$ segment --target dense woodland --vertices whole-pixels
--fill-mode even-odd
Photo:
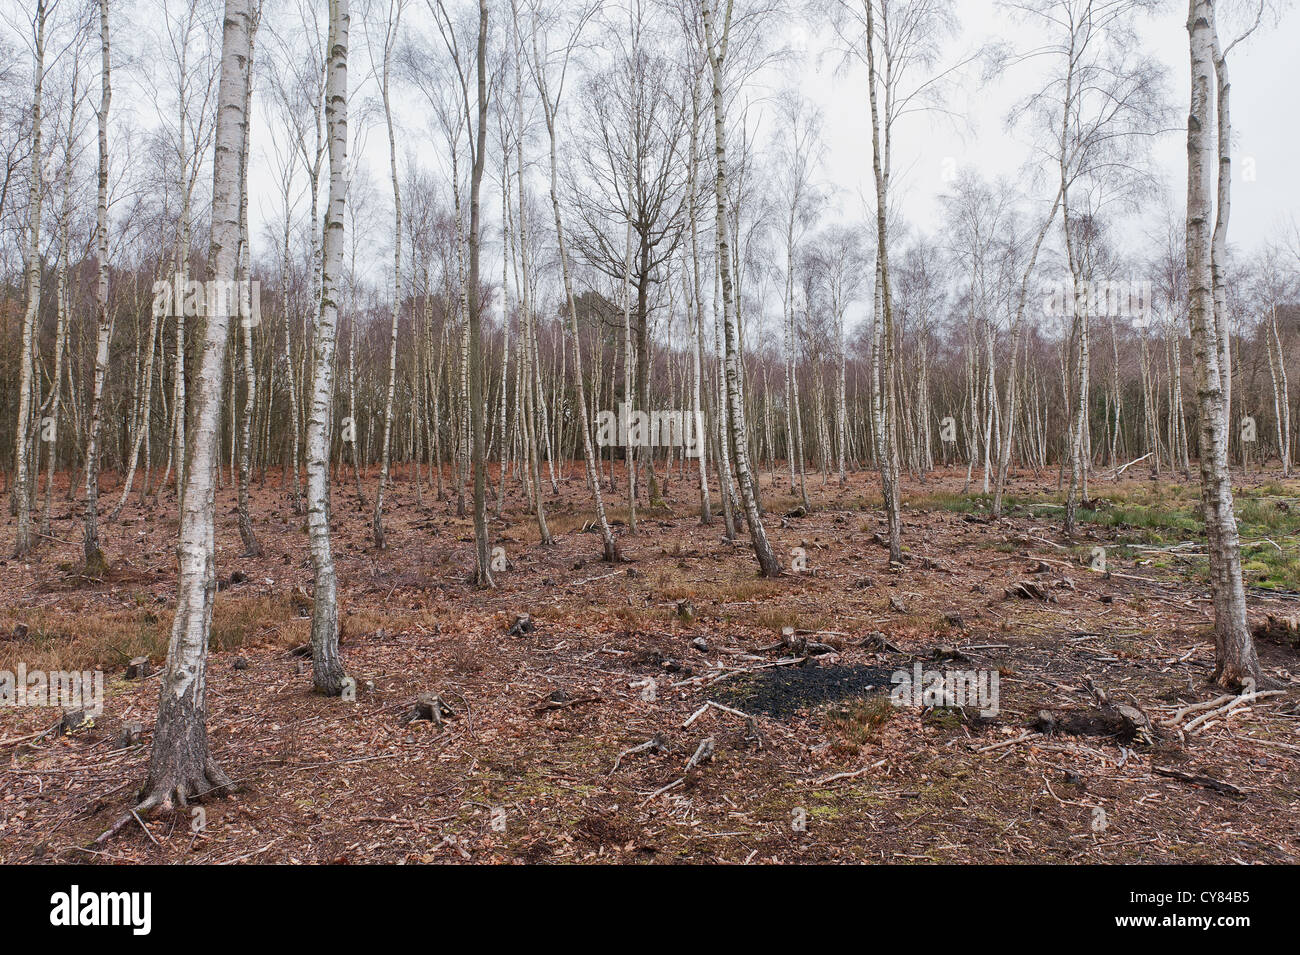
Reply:
[[[709,437],[705,466],[717,468],[721,294],[713,229],[713,153],[708,91],[696,22],[675,25],[668,7],[569,11],[583,26],[571,53],[551,11],[505,11],[489,42],[489,104],[482,206],[482,358],[487,455],[521,481],[535,444],[545,477],[582,454],[572,349],[581,343],[589,420],[631,394],[637,408],[692,408],[696,383]],[[1083,421],[1084,470],[1115,467],[1149,452],[1144,467],[1187,473],[1196,448],[1183,234],[1171,198],[1142,164],[1142,142],[1171,121],[1156,68],[1120,46],[1125,19],[1140,16],[1142,4],[1106,4],[1106,29],[1079,18],[1101,52],[1077,72],[1120,66],[1148,99],[1109,112],[1116,90],[1077,94],[1065,216],[1044,162],[1037,193],[965,172],[944,188],[945,227],[934,235],[891,222],[894,414],[901,466],[921,477],[938,461],[970,464],[976,480],[1000,459],[1006,417],[1011,461],[1044,470],[1070,467],[1072,421]],[[385,133],[385,100],[421,103],[423,123],[392,127],[392,171],[349,167],[333,404],[355,423],[330,436],[333,473],[395,464],[416,467],[434,495],[464,495],[467,479],[465,270],[472,150],[466,131],[473,26],[461,11],[374,2],[359,12],[350,83],[353,140]],[[877,464],[872,388],[879,332],[871,321],[874,224],[829,216],[836,200],[819,180],[818,110],[790,90],[766,104],[761,140],[743,76],[781,52],[759,43],[760,28],[799,11],[759,9],[737,19],[737,78],[728,83],[730,257],[750,454],[757,466],[788,471],[793,486]],[[109,169],[108,340],[98,468],[114,488],[113,512],[127,476],[145,497],[175,481],[203,327],[155,305],[155,284],[207,278],[220,10],[216,4],[124,5],[120,16],[155,25],[124,48],[117,84],[150,90],[157,115],[133,113],[108,133],[124,160]],[[100,67],[98,7],[63,2],[38,8],[28,36],[9,39],[0,217],[5,285],[2,421],[16,421],[24,379],[29,391],[27,489],[35,513],[47,507],[42,474],[86,467],[97,343],[94,138]],[[324,10],[281,3],[257,12],[250,115],[262,123],[262,182],[278,186],[263,236],[251,236],[248,269],[261,299],[246,341],[232,328],[219,437],[218,482],[235,482],[248,417],[247,467],[260,484],[273,467],[296,500],[301,494],[326,182]],[[1295,360],[1300,240],[1293,231],[1222,265],[1234,413],[1255,419],[1253,443],[1231,428],[1232,462],[1257,466],[1294,457],[1288,367]],[[882,77],[901,114],[955,68],[932,57],[957,20],[951,5],[920,1],[885,10]],[[529,57],[538,30],[572,91],[555,113],[557,197],[566,231],[578,335],[570,333],[550,205],[547,131]],[[1082,315],[1059,308],[1063,283],[1117,283]],[[47,50],[40,101],[32,100],[31,66],[16,54],[39,39]],[[861,9],[834,9],[846,48],[861,54]],[[1137,210],[1145,226],[1140,257],[1113,234]],[[32,373],[23,376],[24,311],[33,300]],[[7,482],[14,481],[15,428],[0,433]],[[1134,155],[1120,170],[1099,144],[1120,141]],[[648,478],[675,459],[663,450],[642,455]],[[32,240],[39,250],[39,288],[26,286]],[[1044,29],[1059,12],[1094,6],[1041,4]],[[1039,95],[1059,112],[1061,76]],[[1047,104],[1032,103],[1023,122],[1048,122]],[[1075,236],[1072,265],[1062,229],[1067,217]]]
[[[1001,516],[1009,475],[1028,473],[1063,494],[1058,530],[1069,540],[1097,482],[1123,476],[1200,482],[1215,612],[1216,680],[1227,688],[1262,677],[1247,626],[1230,472],[1291,474],[1300,404],[1289,380],[1300,359],[1300,226],[1239,247],[1228,235],[1232,185],[1255,170],[1233,164],[1228,64],[1277,19],[1269,5],[1189,3],[1192,102],[1139,40],[1155,0],[1023,0],[1005,5],[1025,43],[962,47],[961,5],[949,0],[636,0],[572,2],[545,0],[25,0],[5,5],[0,57],[0,454],[19,559],[75,537],[89,577],[107,570],[101,530],[142,504],[180,517],[178,593],[144,808],[184,801],[230,780],[207,753],[204,668],[214,586],[214,498],[232,488],[244,556],[261,554],[266,493],[278,495],[306,527],[312,563],[312,685],[328,697],[343,692],[330,501],[346,492],[365,504],[371,545],[382,551],[396,480],[419,507],[445,501],[474,525],[474,561],[462,569],[477,588],[494,587],[492,551],[509,494],[521,494],[542,546],[554,541],[547,514],[563,483],[582,482],[598,556],[612,563],[671,492],[752,552],[760,575],[781,576],[762,487],[793,495],[808,514],[819,493],[870,476],[880,487],[889,565],[904,560],[903,492],[942,469]],[[941,197],[941,224],[908,222],[896,197],[893,144],[945,121],[947,96],[1033,59],[1036,78],[1006,122],[1035,145],[1014,181],[955,166],[926,186]],[[822,112],[790,81],[800,66],[781,38],[801,22],[830,29],[835,53],[861,70],[873,189],[861,206],[826,181]],[[667,433],[608,441],[599,426],[621,408],[701,422],[696,454]],[[1188,181],[1166,181],[1151,159],[1160,138],[1187,139]],[[237,287],[238,308],[210,285]]]

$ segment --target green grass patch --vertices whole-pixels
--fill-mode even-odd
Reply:
[[[1177,568],[1203,578],[1208,571],[1205,555],[1184,553],[1166,555],[1142,551],[1140,547],[1166,547],[1190,541],[1203,542],[1205,533],[1197,484],[1136,483],[1113,486],[1103,482],[1092,486],[1093,506],[1077,510],[1079,525],[1113,529],[1117,535],[1110,556],[1124,560],[1143,559],[1153,566]],[[1267,589],[1300,590],[1300,484],[1267,483],[1233,489],[1246,583]],[[990,513],[992,508],[992,494],[937,491],[908,501],[912,507],[963,513]],[[1060,521],[1066,497],[1058,491],[1035,495],[1003,495],[1003,511],[1008,515],[1025,514],[1047,521]]]

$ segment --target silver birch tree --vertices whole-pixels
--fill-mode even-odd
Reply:
[[[101,100],[97,111],[98,137],[98,170],[96,220],[96,256],[97,260],[96,305],[98,325],[93,378],[90,428],[86,454],[86,493],[83,550],[86,574],[99,577],[107,567],[99,545],[98,509],[100,437],[105,382],[113,324],[109,309],[108,210],[109,157],[108,152],[107,124],[111,98],[111,75],[109,17],[109,0],[99,0],[101,47]]]
[[[321,297],[314,335],[310,411],[306,436],[308,531],[314,575],[313,611],[311,632],[314,690],[326,696],[338,696],[343,690],[344,671],[339,653],[337,586],[329,529],[329,458],[334,382],[334,364],[344,247],[344,219],[347,185],[349,0],[330,0],[325,103],[329,166],[329,187],[322,247]]]
[[[736,479],[753,546],[763,577],[781,576],[781,566],[768,540],[763,523],[758,487],[750,466],[739,351],[739,326],[733,283],[731,242],[728,233],[728,183],[723,71],[731,35],[734,0],[728,0],[720,22],[715,24],[719,11],[715,5],[720,0],[701,0],[706,52],[711,72],[715,159],[715,225],[718,269],[720,273],[723,310],[724,356],[729,421],[728,436],[734,450]]]
[[[1189,310],[1199,414],[1199,462],[1202,490],[1202,509],[1205,524],[1215,618],[1216,665],[1212,680],[1225,687],[1241,687],[1246,680],[1257,685],[1261,669],[1247,623],[1240,547],[1228,461],[1228,423],[1225,416],[1226,395],[1220,362],[1224,357],[1216,327],[1213,272],[1214,242],[1211,223],[1217,146],[1213,105],[1218,44],[1213,0],[1190,0],[1188,23],[1191,78],[1191,100],[1187,129],[1188,167],[1186,241]]]
[[[177,603],[162,684],[147,781],[137,813],[156,807],[168,808],[234,784],[209,755],[206,722],[206,662],[213,601],[216,591],[215,544],[215,483],[230,316],[220,307],[208,315],[199,364],[193,440],[189,445],[181,505]],[[245,123],[245,86],[249,81],[252,12],[250,0],[226,0],[220,67],[215,141],[211,249],[214,281],[229,285],[236,277],[239,239],[239,166]]]

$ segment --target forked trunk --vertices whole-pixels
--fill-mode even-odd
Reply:
[[[1212,109],[1216,42],[1213,6],[1210,0],[1191,0],[1188,24],[1192,88],[1187,138],[1188,168],[1186,246],[1190,320],[1199,408],[1199,461],[1202,485],[1202,506],[1206,530],[1215,618],[1216,667],[1212,680],[1228,688],[1260,679],[1260,667],[1247,623],[1239,540],[1227,457],[1228,429],[1225,413],[1224,379],[1219,364],[1222,356],[1214,315],[1213,244],[1210,224],[1215,151]]]

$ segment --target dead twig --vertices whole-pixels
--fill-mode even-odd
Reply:
[[[619,753],[608,775],[612,776],[618,769],[623,758],[639,753],[648,751],[663,752],[667,747],[667,740],[662,733],[656,732],[650,739],[638,745]]]
[[[673,782],[657,790],[640,803],[637,808],[642,808],[657,797],[685,782],[685,777],[681,777]]]
[[[1224,794],[1241,797],[1246,795],[1245,791],[1234,785],[1202,774],[1188,772],[1166,767],[1153,767],[1153,772],[1158,775],[1205,787]]]

